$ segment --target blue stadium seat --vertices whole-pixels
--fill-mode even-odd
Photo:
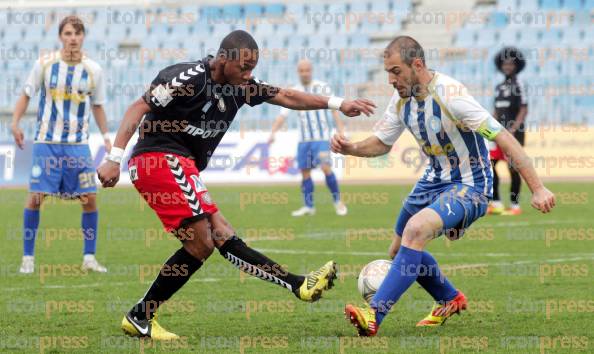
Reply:
[[[496,30],[488,28],[484,28],[486,29],[479,30],[475,33],[477,33],[477,37],[475,45],[479,46],[480,47],[489,47],[497,43],[498,39],[498,34]]]
[[[476,40],[476,36],[474,31],[468,30],[461,30],[457,32],[454,40],[454,44],[457,46],[464,47],[474,45]]]
[[[507,15],[505,13],[501,12],[492,12],[489,16],[489,18],[488,23],[489,27],[498,28],[504,27],[507,25],[508,19]]]
[[[497,3],[497,10],[500,11],[508,11],[512,10],[512,11],[517,8],[518,8],[517,1],[518,0],[498,0]]]
[[[582,43],[583,39],[583,29],[580,27],[572,27],[574,26],[566,28],[561,29],[561,34],[563,43],[572,44],[577,44]]]
[[[561,37],[560,30],[556,28],[551,28],[547,30],[546,29],[541,31],[541,41],[545,43],[547,45],[553,45],[558,46],[561,39]]]
[[[231,4],[229,5],[225,5],[222,9],[222,18],[225,20],[236,20],[242,18],[242,7],[239,5],[235,5]]]
[[[539,9],[539,5],[538,0],[519,0],[518,3],[518,7],[516,8],[512,8],[512,11],[518,10],[523,11],[535,11]]]
[[[520,45],[529,46],[534,46],[539,41],[538,34],[538,30],[533,28],[526,28],[519,31],[519,41]]]
[[[285,6],[282,4],[277,4],[271,3],[273,4],[266,4],[265,7],[264,12],[266,16],[273,17],[282,17],[284,14],[285,10]]]
[[[561,0],[540,0],[542,1],[541,6],[542,9],[560,9],[561,7]]]
[[[583,9],[582,8],[582,0],[563,0],[563,9],[572,10],[574,11]]]
[[[251,4],[246,4],[244,7],[244,16],[246,17],[253,18],[257,18],[262,16],[263,12],[263,8],[260,4],[250,3]]]
[[[499,39],[500,43],[507,45],[516,45],[518,41],[519,36],[517,31],[512,28],[507,28],[499,31]]]

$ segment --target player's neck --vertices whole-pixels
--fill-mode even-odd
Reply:
[[[435,75],[435,73],[431,71],[427,70],[422,70],[418,75],[419,88],[417,91],[418,93],[414,96],[417,101],[422,101],[427,97],[429,93],[429,89],[428,88]]]
[[[83,57],[83,54],[81,50],[73,51],[63,49],[60,51],[61,59],[68,64],[77,64],[81,62]]]

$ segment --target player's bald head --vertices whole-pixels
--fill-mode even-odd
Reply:
[[[384,57],[389,57],[395,54],[399,54],[402,61],[410,67],[413,61],[413,60],[417,58],[421,60],[424,66],[425,64],[425,60],[424,51],[422,47],[416,40],[409,36],[398,36],[391,41],[386,48],[384,52]]]
[[[310,60],[306,59],[300,59],[297,65],[297,69],[299,70],[303,69],[307,69],[311,70],[312,68],[312,64]]]
[[[217,54],[229,60],[240,60],[244,61],[249,60],[257,60],[258,56],[258,46],[255,40],[248,32],[241,30],[235,30],[230,33],[222,40]]]
[[[298,62],[297,67],[297,71],[301,84],[305,85],[309,85],[311,83],[313,74],[313,66],[311,62],[307,59],[302,59]]]

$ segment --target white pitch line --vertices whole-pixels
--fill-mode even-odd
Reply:
[[[463,264],[448,266],[444,264],[444,269],[464,269],[488,266],[511,266],[521,264],[534,264],[553,263],[572,262],[584,260],[594,261],[594,254],[584,254],[587,256],[540,260],[532,260],[509,262],[488,263],[474,264]],[[111,282],[99,283],[71,285],[45,285],[40,288],[47,289],[58,289],[81,288],[93,288],[103,286],[125,286],[130,285],[131,282]],[[190,279],[189,282],[220,282],[234,279],[233,277],[219,278],[205,278],[195,277],[197,278]],[[1,290],[5,291],[19,291],[36,290],[41,287],[9,287]],[[253,277],[246,277],[245,280],[257,280]],[[143,284],[148,284],[152,281],[144,281]],[[287,251],[285,250],[274,250],[277,251]],[[301,254],[312,253],[310,252],[306,252]],[[267,250],[271,253],[272,250]]]

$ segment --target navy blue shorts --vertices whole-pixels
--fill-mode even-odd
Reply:
[[[419,182],[405,200],[404,204],[396,223],[395,230],[396,234],[402,236],[406,224],[410,218],[424,208],[430,208],[436,211],[440,216],[444,225],[441,234],[445,234],[448,238],[454,240],[460,238],[468,227],[479,218],[485,215],[488,204],[488,198],[482,193],[467,185],[456,183],[451,183],[429,184],[423,182]]]
[[[30,192],[36,192],[55,195],[65,198],[76,198],[82,194],[91,193],[96,193],[96,186],[94,162],[88,144],[61,144],[35,143],[33,149],[33,160],[30,179]]]

